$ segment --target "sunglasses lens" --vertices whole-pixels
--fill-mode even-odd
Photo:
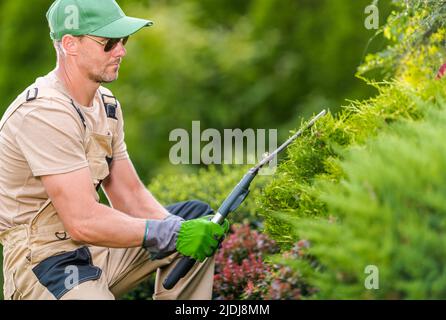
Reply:
[[[109,39],[106,44],[104,48],[104,51],[107,52],[111,51],[117,44],[120,40],[121,39],[116,39],[112,38],[114,39]]]
[[[123,45],[125,45],[127,42],[129,37],[124,37],[126,38],[113,38],[108,40],[104,48],[104,51],[107,52],[108,52],[115,48],[118,43],[122,40]]]

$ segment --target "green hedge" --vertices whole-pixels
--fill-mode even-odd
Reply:
[[[330,114],[323,118],[315,125],[310,133],[295,142],[288,151],[288,159],[281,163],[272,183],[266,186],[265,190],[260,199],[262,206],[262,214],[265,218],[266,232],[273,236],[276,241],[288,249],[294,242],[300,240],[298,236],[292,236],[291,224],[277,217],[275,212],[280,211],[289,215],[290,219],[304,217],[327,217],[326,203],[320,199],[320,188],[314,181],[339,181],[344,175],[338,161],[343,159],[345,153],[349,148],[362,146],[371,137],[389,127],[392,123],[405,119],[417,120],[421,117],[424,106],[423,102],[416,103],[425,96],[435,95],[440,88],[437,83],[432,83],[430,88],[418,91],[402,83],[395,82],[378,86],[381,95],[363,102],[357,102],[347,107],[335,117]]]
[[[301,274],[306,281],[318,289],[313,298],[414,299],[425,298],[434,299],[446,297],[443,247],[445,226],[445,156],[443,144],[446,98],[444,81],[433,80],[444,58],[444,46],[446,7],[440,2],[432,3],[418,0],[396,1],[399,8],[392,15],[384,28],[380,30],[394,43],[382,52],[368,57],[366,63],[358,70],[363,74],[372,69],[381,68],[386,80],[379,83],[369,82],[380,90],[375,98],[360,102],[353,102],[334,117],[329,116],[317,124],[312,133],[297,142],[288,152],[288,159],[280,166],[275,180],[265,188],[265,193],[261,196],[262,212],[266,220],[266,230],[285,249],[301,238],[309,242],[308,254],[292,261],[280,255],[275,259],[287,264]],[[367,290],[364,284],[367,278],[366,268],[374,264],[379,270],[380,290]]]
[[[345,176],[340,183],[323,182],[321,199],[328,205],[327,213],[336,219],[317,220],[306,218],[287,220],[292,223],[292,229],[295,234],[308,240],[312,244],[309,253],[317,262],[317,268],[310,268],[307,260],[288,261],[295,269],[307,271],[306,280],[320,290],[314,298],[361,299],[446,299],[446,245],[444,235],[446,231],[446,150],[444,146],[446,111],[446,103],[442,100],[439,111],[430,112],[422,122],[406,121],[367,143],[365,147],[352,150],[341,164]],[[375,265],[379,271],[379,290],[367,290],[364,285],[367,276],[364,269],[369,265]]]

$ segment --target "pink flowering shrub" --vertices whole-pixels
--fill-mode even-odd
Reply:
[[[276,300],[281,299],[299,299],[303,296],[309,295],[313,292],[302,281],[296,272],[290,268],[275,264],[269,264],[264,261],[265,257],[279,252],[279,248],[273,240],[271,240],[265,235],[250,229],[249,225],[232,225],[232,232],[222,244],[221,248],[216,255],[216,273],[214,279],[214,298],[223,300],[244,299],[272,299]],[[292,258],[304,257],[304,251],[310,244],[304,240],[298,242],[294,248],[290,251],[285,253],[285,257]]]

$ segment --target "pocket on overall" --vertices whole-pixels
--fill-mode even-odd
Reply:
[[[109,174],[109,167],[106,159],[105,156],[103,157],[89,157],[88,159],[90,171],[92,178],[99,181],[104,180]]]
[[[104,179],[108,176],[109,172],[109,166],[106,158],[112,158],[112,137],[111,133],[108,135],[104,135],[96,133],[91,133],[90,136],[87,149],[87,158],[92,178],[99,181]]]
[[[64,253],[50,257],[42,261],[32,269],[41,284],[47,288],[52,293],[56,299],[60,299],[66,293],[80,284],[87,281],[96,280],[100,278],[102,273],[102,270],[92,264],[92,259],[90,251],[87,247],[82,247],[74,251]]]

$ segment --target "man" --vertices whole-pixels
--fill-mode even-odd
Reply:
[[[208,215],[214,213],[208,205],[197,201],[184,202],[163,208],[140,181],[128,156],[124,139],[122,110],[112,93],[100,85],[117,79],[121,61],[126,54],[125,45],[130,35],[147,26],[153,25],[151,21],[126,16],[114,0],[56,0],[47,12],[50,34],[57,52],[57,68],[47,75],[38,79],[9,106],[0,123],[0,156],[2,163],[0,170],[0,239],[4,248],[4,299],[113,299],[128,291],[144,279],[152,272],[157,271],[154,299],[207,299],[211,298],[214,266],[212,255],[228,228],[227,220],[223,226],[210,222]],[[172,290],[165,290],[161,284],[180,256],[176,251],[200,261]],[[112,207],[100,204],[97,191],[101,185]]]

